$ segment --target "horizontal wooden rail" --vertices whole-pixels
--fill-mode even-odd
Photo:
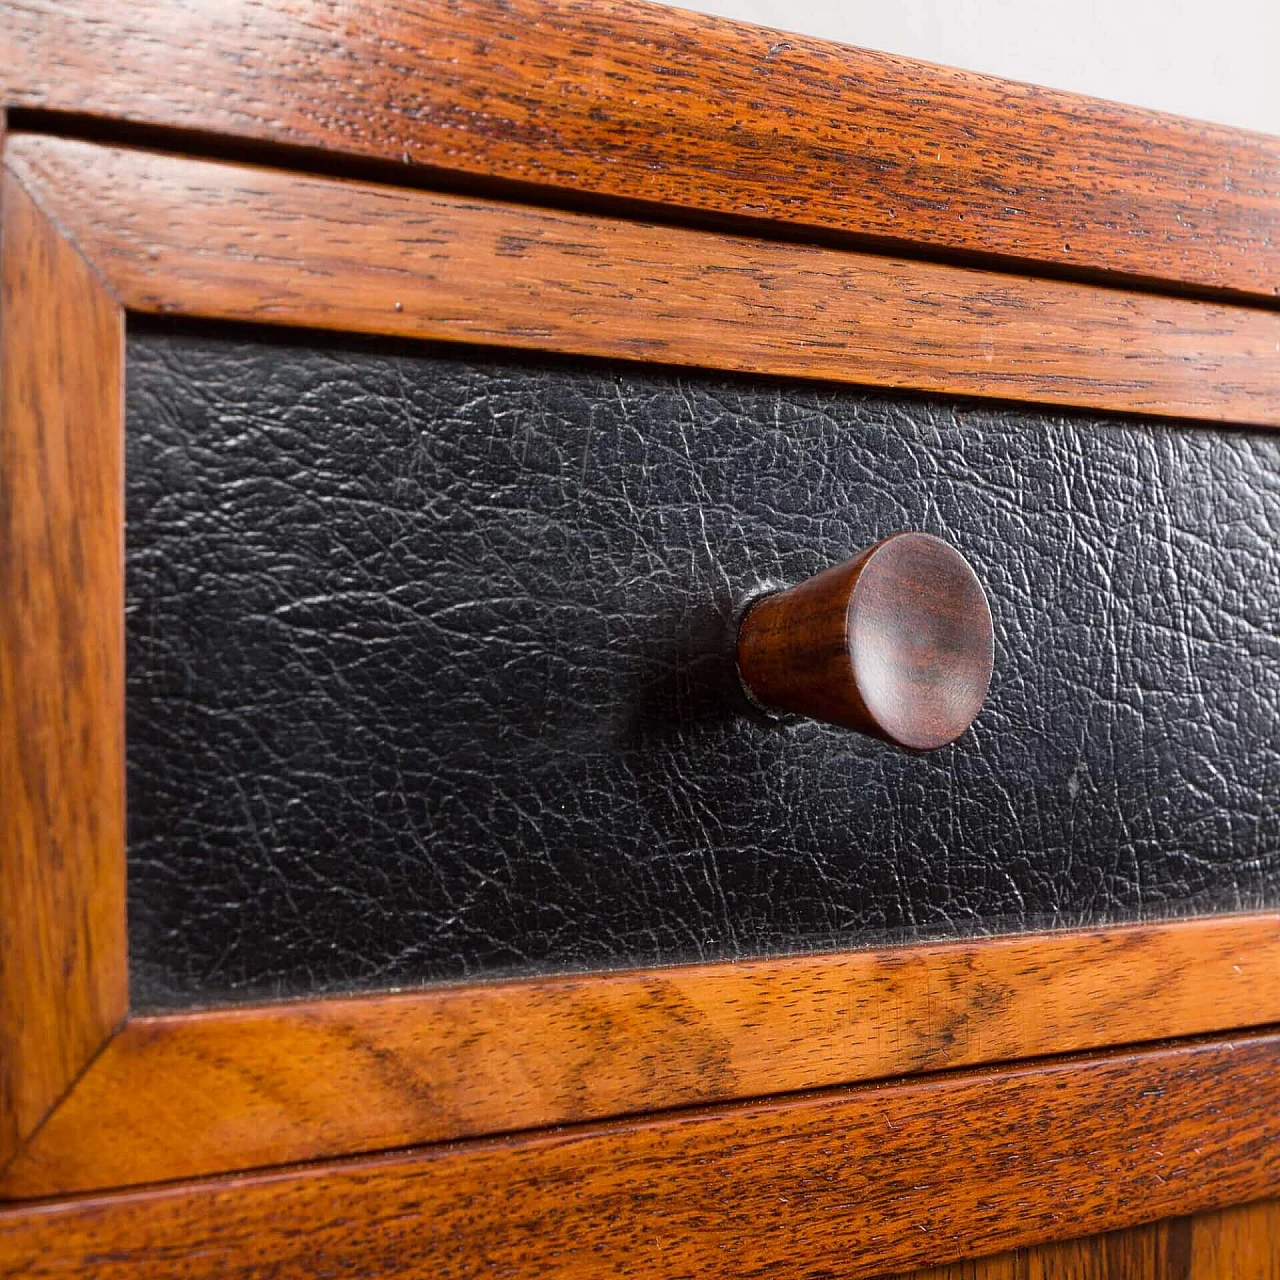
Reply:
[[[30,1278],[92,1274],[96,1280],[201,1280],[205,1277],[499,1275],[516,1278],[705,1275],[731,1279],[766,1275],[866,1277],[1260,1199],[1280,1189],[1280,1036],[1264,1036],[986,1071],[374,1159],[0,1211],[0,1275]]]
[[[0,9],[0,82],[5,104],[301,147],[382,162],[409,176],[417,169],[564,193],[884,242],[1239,292],[1273,299],[1280,291],[1280,140],[650,4],[567,0],[272,0],[173,5],[172,0],[23,0]]]
[[[1280,917],[1261,915],[1074,933],[1028,935],[817,956],[464,986],[419,992],[131,1019],[0,1181],[0,1195],[27,1196],[172,1178],[866,1080],[907,1073],[1061,1053],[1280,1021]]]
[[[725,370],[1274,426],[1280,424],[1280,313],[803,246],[230,165],[28,135],[10,138],[6,162],[131,310],[646,360]]]

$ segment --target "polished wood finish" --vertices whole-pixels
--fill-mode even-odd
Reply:
[[[27,136],[7,146],[0,316],[0,696],[0,1195],[27,1197],[165,1180],[562,1123],[581,1127],[0,1210],[0,1274],[25,1276],[420,1275],[866,1275],[1013,1249],[960,1274],[1071,1276],[1099,1264],[1118,1274],[1273,1276],[1274,1205],[1135,1229],[1133,1225],[1280,1191],[1280,1037],[1269,1034],[792,1095],[793,1090],[1280,1021],[1280,923],[1271,916],[473,987],[126,1020],[119,482],[123,310],[456,341],[1257,425],[1280,425],[1280,141],[641,5],[499,0],[284,0],[205,3],[18,0],[0,11],[0,95],[26,126],[235,150],[215,134],[266,144],[255,155],[365,178],[358,183]],[[1209,302],[1007,274],[1034,262],[1052,275],[1227,297]],[[766,1093],[788,1097],[604,1123],[606,1118]],[[501,202],[502,194],[591,209],[571,214]],[[1128,1234],[1047,1246],[1043,1242],[1118,1228]],[[471,194],[398,189],[399,178]]]
[[[738,667],[747,693],[764,708],[817,718],[918,751],[934,750],[955,740],[969,728],[984,702],[993,670],[994,642],[991,613],[982,587],[964,556],[940,539],[923,533],[899,533],[792,588],[757,599],[742,619],[737,644]]]
[[[6,5],[0,18],[0,75],[8,105],[76,113],[374,159],[397,177],[503,182],[547,194],[657,206],[689,216],[733,218],[798,234],[838,235],[932,252],[978,254],[1076,272],[1165,281],[1276,298],[1280,285],[1280,140],[652,5],[568,0],[346,0],[239,0],[177,6],[168,1],[26,0]]]
[[[0,1096],[0,1169],[8,1161],[123,1019],[127,1005],[124,905],[122,454],[122,312],[94,272],[11,178],[0,192],[4,223],[0,248],[0,632]]]
[[[16,644],[4,677],[34,709],[52,673],[71,671],[36,712],[24,709],[16,723],[41,726],[6,745],[6,769],[35,758],[30,742],[66,779],[46,812],[20,804],[2,820],[58,856],[5,855],[6,889],[36,904],[13,914],[8,964],[38,965],[45,976],[9,985],[0,1028],[6,1045],[48,1043],[49,1070],[28,1053],[6,1053],[9,1150],[63,1094],[0,1179],[0,1195],[25,1197],[324,1157],[1280,1020],[1280,930],[1274,915],[684,969],[552,979],[129,1021],[76,1078],[125,1012],[119,445],[122,346],[118,303],[135,309],[1209,414],[1280,417],[1280,314],[795,247],[26,136],[9,137],[5,272],[33,279],[50,261],[39,300],[5,326],[5,442],[49,438],[40,473],[30,448],[8,473],[26,523],[8,538],[9,580],[20,581],[3,608]],[[868,346],[846,345],[829,358],[816,345],[836,321],[880,335]],[[45,603],[16,605],[30,582],[57,584]],[[921,313],[944,317],[903,324],[915,288]],[[19,1007],[25,992],[39,996],[35,1022]]]
[[[30,1142],[0,1183],[1,1194],[29,1195],[198,1174],[869,1078],[900,1072],[1219,1029],[1278,1018],[1276,920],[1262,917],[1043,939],[1015,939],[637,975],[607,975],[130,1021]],[[10,138],[7,160],[100,276],[131,306],[152,311],[494,341],[493,315],[540,328],[506,338],[555,349],[621,351],[630,316],[643,334],[645,276],[661,259],[702,258],[723,237],[607,223],[592,248],[588,219],[30,137]],[[124,857],[122,829],[113,829],[74,874],[110,876],[92,902],[119,919]],[[610,273],[617,324],[596,339],[598,303],[557,311],[546,297]],[[122,927],[94,970],[115,983],[115,1016],[123,1014],[124,948]],[[1280,316],[1157,298],[1151,304],[1272,325]],[[707,310],[706,327],[727,350],[767,325],[715,320]],[[119,396],[118,346],[94,366]],[[547,235],[503,239],[515,226],[541,226]],[[836,251],[783,249],[822,260]],[[116,596],[102,624],[119,625]],[[673,295],[668,272],[652,295]]]
[[[893,1280],[1193,1280],[1189,1269],[1191,1224],[1199,1219],[1175,1218],[1135,1228],[1023,1249],[989,1258],[901,1274]],[[1234,1280],[1227,1274],[1200,1273],[1194,1280]]]
[[[1175,1218],[1124,1231],[1034,1247],[979,1260],[902,1274],[895,1280],[1280,1280],[1280,1201],[1266,1201],[1186,1218]]]
[[[732,1278],[775,1273],[864,1277],[1225,1206],[1280,1191],[1280,1036],[1267,1035],[938,1077],[330,1165],[0,1211],[0,1253],[13,1275],[38,1277],[91,1272],[99,1280],[324,1274],[329,1277],[494,1274],[512,1277],[702,1275]]]
[[[681,229],[228,165],[32,136],[13,136],[7,161],[134,311],[448,340],[911,389],[1274,426],[1280,424],[1280,312],[1161,297]]]
[[[1193,1220],[1189,1280],[1201,1280],[1201,1277],[1226,1280],[1280,1280],[1280,1201],[1271,1200],[1249,1205],[1240,1206]]]
[[[1003,937],[816,956],[476,985],[399,995],[314,1001],[130,1020],[0,1181],[0,1196],[34,1196],[161,1180],[677,1107],[1221,1030],[1280,1020],[1280,916],[1207,918],[1165,925]]]

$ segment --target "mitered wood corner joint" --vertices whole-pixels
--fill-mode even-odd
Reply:
[[[737,651],[739,671],[748,694],[766,709],[797,713],[861,732],[911,750],[930,751],[956,740],[971,726],[985,700],[993,669],[994,637],[991,612],[983,589],[967,560],[945,541],[927,534],[909,531],[887,537],[852,558],[786,590],[762,597],[749,607],[740,626]]]

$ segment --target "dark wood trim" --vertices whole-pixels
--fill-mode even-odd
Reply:
[[[413,994],[317,1001],[130,1020],[0,1181],[0,1196],[25,1197],[185,1177],[950,1068],[1077,1051],[1280,1021],[1280,916],[1269,915],[862,951],[842,954],[433,989]]]
[[[336,1164],[0,1211],[0,1253],[14,1276],[92,1274],[99,1280],[194,1280],[198,1277],[500,1275],[513,1277],[694,1275],[752,1278],[784,1269],[787,1275],[867,1277],[1208,1210],[1273,1195],[1280,1186],[1280,1035],[1261,1035],[1129,1053],[973,1072]]]
[[[629,222],[32,136],[13,135],[6,162],[134,311],[459,341],[950,393],[1272,426],[1280,425],[1280,311],[1126,293],[1117,290]]]
[[[124,1018],[127,1006],[124,868],[122,383],[123,313],[98,276],[8,175],[2,187],[3,227],[0,249],[0,730],[0,1100],[0,1164],[2,1168]]]
[[[337,8],[326,0],[233,0],[174,9],[167,1],[25,0],[0,14],[0,72],[6,104],[301,147],[472,180],[501,180],[551,195],[570,193],[870,241],[1222,290],[1275,299],[1280,288],[1280,140],[649,4],[566,0],[350,0]]]

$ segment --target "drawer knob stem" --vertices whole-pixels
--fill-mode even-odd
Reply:
[[[992,619],[986,596],[971,566],[955,548],[930,534],[907,532],[890,536],[852,558],[793,587],[755,600],[743,617],[738,636],[737,659],[742,682],[754,701],[770,710],[800,714],[862,732],[914,751],[936,750],[960,737],[976,718],[988,690],[995,655]]]

